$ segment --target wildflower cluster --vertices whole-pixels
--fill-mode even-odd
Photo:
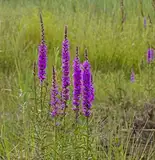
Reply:
[[[82,105],[81,111],[82,109],[84,116],[89,117],[91,114],[90,110],[91,110],[92,103],[94,100],[94,94],[93,77],[91,71],[91,67],[90,63],[88,59],[88,54],[86,49],[85,54],[85,60],[82,64],[80,61],[79,54],[79,49],[80,48],[76,47],[76,55],[74,60],[73,61],[73,92],[72,99],[73,109],[76,113],[76,118],[78,118],[78,113],[80,110],[80,105]],[[50,98],[51,112],[52,118],[60,114],[59,109],[62,109],[65,114],[66,109],[68,106],[68,100],[69,102],[71,96],[70,93],[70,85],[71,87],[70,78],[70,52],[68,36],[68,29],[65,25],[64,38],[62,45],[62,85],[61,90],[59,93],[56,77],[56,70],[54,66],[53,65],[52,80],[51,94]],[[46,78],[47,56],[47,46],[45,45],[44,34],[44,29],[43,25],[42,16],[40,15],[42,38],[41,44],[39,45],[38,62],[38,76],[40,80],[41,84]],[[61,92],[61,96],[59,96],[60,94]]]

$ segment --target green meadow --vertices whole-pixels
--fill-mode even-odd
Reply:
[[[0,160],[95,160],[155,160],[155,141],[151,142],[148,141],[154,137],[154,131],[148,136],[144,144],[136,137],[135,143],[133,139],[132,127],[134,116],[143,110],[145,103],[155,104],[155,62],[147,63],[147,52],[149,48],[155,48],[155,0],[58,0],[0,0]],[[95,100],[92,107],[92,115],[89,119],[89,135],[86,125],[86,119],[81,113],[79,117],[79,123],[75,123],[75,114],[72,110],[72,102],[70,101],[67,109],[67,113],[65,121],[65,128],[63,128],[62,117],[58,117],[55,120],[48,115],[49,107],[50,91],[52,80],[52,65],[56,67],[57,73],[58,85],[61,86],[61,52],[65,25],[68,25],[68,37],[70,45],[71,67],[71,79],[72,77],[72,62],[75,56],[75,49],[78,45],[81,62],[84,62],[84,49],[88,48],[88,55],[92,70],[95,90]],[[40,111],[35,112],[34,106],[40,108],[40,99],[39,81],[36,74],[36,78],[34,81],[33,69],[33,65],[38,58],[38,46],[41,40],[41,34],[39,14],[41,11],[44,23],[46,44],[48,48],[48,57],[47,78],[43,88],[44,98],[44,106],[43,117],[38,119],[36,118]],[[135,74],[135,81],[131,82],[130,77],[132,69]],[[146,27],[144,24],[144,19],[146,19]],[[155,117],[151,120],[155,122]],[[36,83],[36,89],[33,87]],[[72,95],[72,88],[70,94]]]

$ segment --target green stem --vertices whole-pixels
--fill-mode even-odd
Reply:
[[[77,109],[76,112],[75,118],[76,124],[78,123],[79,111]]]
[[[54,142],[55,148],[54,146],[55,150],[55,160],[57,159],[57,133],[56,120],[56,116],[55,118],[55,124],[54,128],[55,126],[54,132],[55,136],[54,134],[55,138],[55,144]]]
[[[75,145],[75,159],[79,159],[79,150],[78,152],[79,144],[77,143],[80,139],[79,134],[79,124],[77,120],[77,123],[75,125],[75,134],[74,132],[75,136],[75,141],[74,141],[75,143],[74,147]]]
[[[151,61],[151,72],[150,70],[151,74],[150,76],[151,84],[151,90],[152,92],[152,88],[153,78],[153,65]]]
[[[66,139],[66,110],[67,106],[65,103],[65,107],[63,111],[63,115],[62,120],[63,120],[63,124],[62,128],[64,133],[61,135],[62,137],[63,142],[61,151],[61,155],[63,158],[64,159],[66,158],[63,156],[64,150],[65,146],[64,148],[66,140],[65,137]]]
[[[42,115],[43,109],[43,83],[41,81],[41,86],[40,99],[40,105],[41,109],[40,107],[41,118],[42,120],[43,113]]]
[[[35,111],[34,109],[35,115],[35,120],[36,122],[37,109],[37,96],[36,89],[37,91],[36,86],[36,78],[34,74],[34,90],[35,102]]]
[[[43,123],[42,119],[43,121],[43,82],[41,82],[40,95],[40,124],[41,122],[40,130],[41,128],[40,132],[41,136],[45,136],[43,134],[44,130]],[[40,146],[41,148],[41,155],[43,158],[44,154],[44,150],[43,146],[44,142],[44,137],[42,140],[42,137],[40,142],[38,142],[42,145]]]
[[[124,25],[124,17],[125,19],[124,12],[124,0],[120,0],[120,4],[121,14],[121,31],[123,31],[124,27],[123,29]]]
[[[65,103],[64,113],[63,111],[64,116],[63,114],[64,118],[63,116],[64,122],[64,131],[66,131],[66,128],[65,130],[66,127],[65,128],[66,125],[66,118],[65,120],[66,115],[66,111],[67,105]]]
[[[37,134],[37,118],[38,114],[37,105],[37,92],[36,77],[36,63],[34,62],[33,74],[34,76],[33,75],[34,85],[34,92],[35,104],[33,112],[34,116],[34,120],[33,118],[34,122],[33,121],[34,126],[34,134],[35,132],[34,142],[36,155],[38,156],[38,144],[36,136]]]
[[[147,90],[149,95],[147,96],[150,96],[151,90],[151,81],[152,77],[151,79],[152,75],[151,76],[152,72],[152,67],[151,63],[152,62],[148,63],[148,77]]]
[[[87,117],[87,147],[86,154],[87,160],[89,159],[89,117]]]

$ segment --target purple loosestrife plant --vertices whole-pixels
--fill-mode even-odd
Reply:
[[[70,57],[69,46],[69,42],[67,36],[67,26],[65,26],[65,31],[64,40],[62,44],[62,97],[64,112],[65,114],[65,110],[67,106],[67,101],[68,101],[70,97],[69,96],[70,77]]]
[[[47,47],[45,43],[44,36],[45,35],[44,32],[44,27],[41,13],[40,15],[41,31],[42,35],[42,39],[38,49],[39,54],[38,52],[38,78],[39,78],[41,83],[43,82],[46,77],[46,73],[47,61]]]
[[[80,104],[81,92],[81,75],[82,77],[81,72],[81,66],[79,56],[79,49],[80,48],[76,47],[76,56],[73,62],[73,107],[74,105],[73,109],[76,113],[76,121],[78,117],[79,108]]]
[[[84,116],[89,117],[91,114],[90,110],[91,110],[92,103],[91,102],[92,94],[91,89],[92,91],[91,86],[92,86],[91,79],[91,68],[90,64],[88,60],[87,53],[87,49],[85,49],[85,56],[86,60],[83,63],[82,79],[82,90],[83,98],[82,107]]]
[[[43,146],[44,146],[45,135],[43,123],[37,123],[41,121],[42,121],[45,112],[44,108],[43,93],[43,83],[46,78],[47,59],[47,47],[45,43],[44,32],[44,27],[41,13],[40,12],[40,17],[41,31],[41,35],[42,39],[40,44],[38,48],[38,77],[40,81],[40,99],[39,97],[40,105],[40,112],[37,107],[36,109],[37,113],[36,114],[36,124],[38,129],[35,134],[37,136],[36,139],[36,152],[38,155],[38,150],[40,150],[39,157],[44,154],[44,150],[45,151]],[[39,134],[39,138],[38,136]],[[41,145],[38,145],[39,144]]]
[[[152,62],[152,61],[154,58],[154,50],[151,48],[149,48],[147,52],[147,61],[148,63]]]
[[[58,88],[56,80],[56,71],[54,66],[53,65],[52,76],[53,74],[52,81],[51,96],[51,102],[50,100],[51,110],[52,110],[51,113],[52,117],[54,117],[58,115],[59,103],[58,94],[59,94],[58,92]]]
[[[86,118],[87,133],[86,150],[86,156],[88,160],[89,158],[89,153],[91,149],[90,150],[89,139],[89,118],[91,114],[92,101],[94,100],[94,93],[93,80],[91,70],[91,66],[88,59],[88,52],[86,48],[85,50],[85,59],[86,59],[83,64],[82,77],[82,94],[83,98],[82,105],[83,113]]]

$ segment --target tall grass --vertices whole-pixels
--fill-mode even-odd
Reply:
[[[152,157],[154,146],[151,146],[146,154],[146,149],[143,150],[143,154],[140,153],[140,149],[129,143],[130,129],[125,136],[121,129],[130,127],[135,111],[139,111],[144,102],[154,99],[155,92],[154,88],[155,82],[154,70],[149,75],[146,60],[146,54],[148,47],[155,45],[154,34],[154,17],[155,13],[152,4],[152,0],[148,0],[144,2],[136,1],[132,0],[128,1],[124,1],[124,10],[125,18],[122,31],[121,26],[122,18],[120,5],[120,1],[109,0],[105,1],[101,0],[65,0],[53,0],[39,1],[35,0],[27,1],[26,0],[6,1],[1,0],[0,3],[0,123],[0,159],[28,159],[26,160],[35,159],[35,150],[34,148],[36,132],[33,127],[32,110],[32,106],[34,106],[33,83],[33,64],[37,57],[37,50],[40,39],[39,16],[40,9],[43,13],[46,38],[48,49],[48,66],[56,65],[58,73],[58,77],[60,76],[61,58],[61,44],[63,37],[63,28],[67,23],[69,30],[69,37],[71,45],[71,59],[73,59],[76,45],[80,46],[80,57],[83,61],[83,51],[86,46],[89,51],[89,59],[92,65],[96,94],[93,109],[93,115],[90,121],[90,128],[91,136],[90,138],[92,159],[125,159],[129,158],[142,159],[143,155],[148,159]],[[51,119],[46,122],[42,122],[40,128],[44,131],[44,126],[48,138],[44,141],[46,148],[44,152],[44,159],[53,159],[54,155],[58,159],[83,159],[85,153],[84,146],[86,138],[84,118],[80,120],[80,126],[76,128],[71,122],[73,114],[71,111],[71,116],[66,123],[68,131],[64,140],[61,130],[61,125],[55,126]],[[136,81],[130,84],[130,74],[131,68],[134,68]],[[47,81],[50,85],[52,68],[48,67],[48,74]],[[55,139],[56,137],[57,141],[54,147],[48,142]],[[144,19],[144,15],[148,21],[146,30],[143,23]],[[148,87],[148,79],[151,75],[151,86]],[[132,154],[135,150],[135,154],[128,155],[128,148]],[[57,136],[55,137],[54,129],[56,130]],[[64,146],[59,145],[63,142]],[[49,93],[49,86],[47,86],[48,91]],[[152,22],[150,26],[150,18]],[[143,16],[140,12],[143,11]]]

